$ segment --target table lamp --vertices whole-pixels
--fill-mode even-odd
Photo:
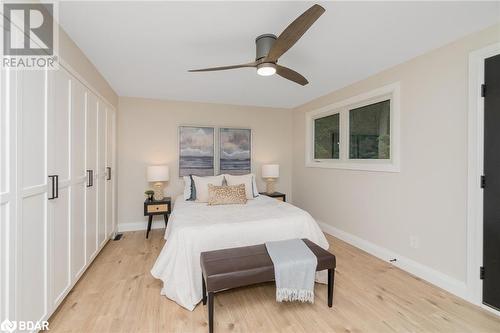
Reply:
[[[267,164],[262,166],[262,177],[266,179],[266,192],[267,194],[271,194],[275,192],[275,190],[274,185],[276,180],[279,176],[279,165],[277,164]]]
[[[147,178],[148,182],[154,182],[154,200],[164,200],[163,192],[164,186],[164,182],[169,181],[169,169],[167,165],[156,165],[152,166],[148,166],[147,171]]]

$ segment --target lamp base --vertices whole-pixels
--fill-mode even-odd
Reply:
[[[153,199],[157,201],[162,200],[164,199],[163,190],[164,187],[162,182],[158,182],[154,184],[154,194]]]
[[[266,178],[266,192],[267,194],[271,194],[275,192],[275,179],[273,178]]]

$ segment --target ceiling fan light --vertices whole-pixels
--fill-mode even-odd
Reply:
[[[275,74],[276,72],[276,68],[275,64],[271,63],[264,63],[257,66],[257,74],[261,75],[262,76],[270,76]]]

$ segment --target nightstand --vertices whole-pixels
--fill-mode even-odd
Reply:
[[[265,192],[259,192],[259,194],[268,196],[284,202],[286,202],[286,195],[284,193],[276,192],[269,194]]]
[[[166,197],[162,200],[150,200],[146,199],[144,203],[144,216],[148,216],[148,226],[146,236],[147,239],[151,229],[153,217],[155,215],[164,215],[165,227],[167,226],[169,216],[171,212],[171,199],[168,197]]]

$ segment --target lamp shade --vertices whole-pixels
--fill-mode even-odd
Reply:
[[[157,165],[153,166],[148,166],[147,171],[147,180],[150,182],[157,182],[168,181],[169,179],[169,169],[167,165]]]
[[[278,178],[279,176],[279,165],[277,164],[268,164],[262,166],[262,177],[265,178]]]

